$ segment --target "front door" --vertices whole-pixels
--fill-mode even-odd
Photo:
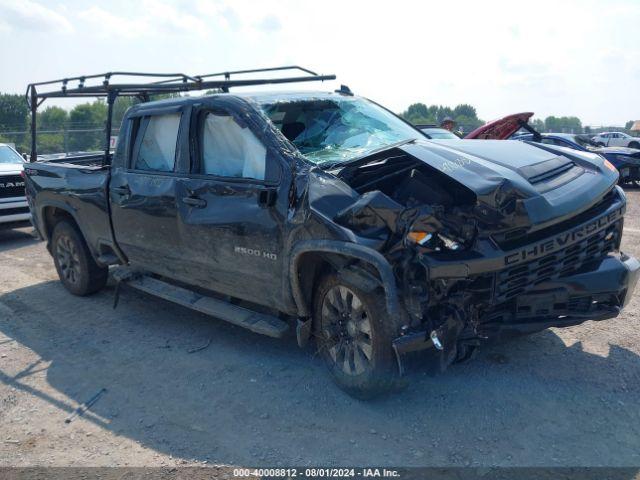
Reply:
[[[281,180],[281,160],[265,144],[260,132],[255,132],[247,125],[241,126],[231,113],[224,110],[206,108],[196,114],[192,123],[192,166],[189,178],[178,180],[177,188],[180,236],[186,262],[200,286],[231,296],[274,307],[280,304],[282,296],[283,260],[283,224],[286,217],[288,198],[288,189]]]

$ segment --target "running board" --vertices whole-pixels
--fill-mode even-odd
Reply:
[[[130,286],[138,290],[172,302],[245,328],[254,332],[276,338],[282,338],[287,332],[289,328],[287,323],[273,316],[256,312],[212,297],[206,296],[184,288],[176,286],[149,276],[139,276],[126,281],[126,285]]]

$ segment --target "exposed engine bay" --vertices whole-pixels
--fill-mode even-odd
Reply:
[[[570,257],[565,259],[560,270],[552,266],[558,259],[558,255],[546,257],[547,273],[534,271],[535,281],[527,283],[525,276],[533,274],[528,269],[506,274],[490,271],[473,275],[465,262],[480,259],[491,248],[499,247],[497,239],[506,247],[518,246],[571,226],[602,212],[615,203],[618,192],[611,189],[596,206],[560,226],[528,234],[528,229],[514,226],[523,224],[526,219],[514,222],[520,209],[517,194],[507,195],[492,215],[485,214],[494,208],[479,202],[475,193],[452,178],[399,149],[393,149],[372,156],[354,165],[330,171],[360,195],[354,202],[336,213],[333,220],[360,236],[381,241],[378,248],[392,264],[408,319],[404,328],[406,334],[399,338],[395,346],[400,355],[423,349],[426,342],[434,350],[435,367],[440,371],[453,362],[469,359],[478,345],[488,340],[534,331],[551,326],[561,326],[581,323],[586,316],[608,318],[618,312],[616,305],[625,300],[618,295],[607,294],[574,300],[568,292],[553,281],[580,268],[586,262]],[[587,244],[589,253],[601,260],[619,248],[622,226],[618,214],[610,214],[604,222],[607,226],[604,234]],[[515,282],[516,288],[498,296],[497,282]],[[433,264],[447,265],[447,271],[438,279]],[[504,263],[492,268],[505,268]]]

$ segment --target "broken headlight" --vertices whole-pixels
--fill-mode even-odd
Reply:
[[[407,236],[408,240],[423,247],[429,248],[434,251],[458,251],[464,249],[464,245],[463,244],[440,233],[433,233],[418,231],[411,231]]]

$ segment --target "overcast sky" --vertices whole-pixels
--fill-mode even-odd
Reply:
[[[518,111],[534,111],[537,117],[576,115],[586,124],[623,124],[630,119],[640,119],[640,0],[614,1],[530,1],[526,2],[458,1],[388,1],[201,0],[181,1],[159,0],[89,2],[72,0],[0,0],[0,92],[23,92],[28,82],[113,70],[166,71],[200,74],[226,70],[292,64],[299,64],[323,73],[337,73],[339,82],[318,86],[329,90],[343,82],[359,93],[400,112],[415,101],[448,105],[470,103],[476,107],[481,118],[487,120]]]

